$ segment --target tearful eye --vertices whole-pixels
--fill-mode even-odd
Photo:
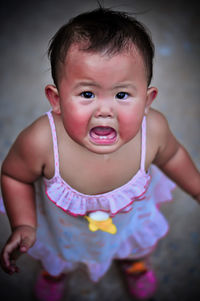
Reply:
[[[120,92],[116,94],[116,98],[121,99],[127,99],[128,95],[128,93],[124,92]]]
[[[84,91],[86,92],[82,92],[81,95],[83,97],[88,99],[93,98],[94,98],[94,94],[93,93],[89,91]]]

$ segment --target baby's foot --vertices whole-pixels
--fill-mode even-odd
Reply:
[[[61,276],[55,277],[50,276],[48,273],[44,272],[41,272],[39,276],[36,283],[34,293],[38,300],[43,301],[57,301],[61,300],[64,294],[65,284],[65,279],[66,277],[63,273]]]
[[[125,277],[125,280],[127,284],[129,292],[132,296],[138,299],[147,299],[153,296],[157,288],[157,283],[156,276],[153,270],[148,268],[148,266],[142,261],[137,262],[129,261],[119,261],[120,267]]]

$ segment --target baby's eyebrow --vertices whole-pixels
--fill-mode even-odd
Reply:
[[[116,84],[113,88],[113,89],[117,89],[130,88],[136,90],[136,86],[134,84],[130,83],[118,83],[120,84]]]
[[[94,82],[90,81],[80,81],[82,82],[78,82],[74,87],[74,89],[76,89],[80,87],[88,86],[95,87],[100,87],[100,85]]]

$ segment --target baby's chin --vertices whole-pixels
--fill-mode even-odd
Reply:
[[[84,145],[85,148],[89,151],[93,153],[95,153],[101,155],[106,155],[114,153],[120,149],[123,145],[125,143],[123,143],[118,140],[116,140],[115,143],[109,144],[110,143],[106,144],[102,143],[103,144],[96,144],[91,142]]]
[[[122,146],[128,142],[120,138],[119,134],[115,130],[111,130],[108,135],[108,137],[105,137],[105,132],[104,132],[102,137],[97,136],[98,131],[92,132],[91,134],[91,130],[85,137],[81,139],[79,137],[68,134],[75,144],[77,144],[80,148],[80,152],[82,147],[82,151],[86,151],[97,154],[102,155],[111,154],[119,150]]]

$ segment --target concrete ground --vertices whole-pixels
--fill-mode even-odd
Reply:
[[[59,1],[48,0],[38,1],[13,1],[9,0],[1,4],[0,15],[1,28],[0,63],[1,68],[0,93],[1,108],[0,113],[0,161],[2,161],[15,137],[23,128],[49,108],[44,95],[44,86],[51,81],[46,51],[49,40],[58,28],[71,17],[86,10],[96,8],[96,1],[89,0]],[[175,135],[188,150],[196,164],[200,168],[200,150],[199,146],[200,138],[199,69],[200,32],[199,1],[171,1],[113,0],[104,2],[106,6],[111,6],[117,9],[137,12],[137,18],[150,28],[156,47],[156,52],[153,84],[159,88],[159,94],[154,106],[165,114]],[[159,242],[158,246],[152,257],[152,261],[159,280],[159,287],[153,300],[160,301],[192,301],[200,300],[200,208],[192,198],[178,188],[174,191],[174,203],[166,204],[162,209],[171,226],[171,230],[166,238]],[[74,301],[131,300],[127,293],[116,265],[113,263],[112,267],[102,280],[97,284],[92,284],[81,271],[71,274],[66,282],[66,294],[63,300]],[[26,301],[33,300],[32,291],[37,274],[40,269],[40,264],[26,255],[19,260],[21,271],[18,275],[9,276],[0,269],[0,286],[1,300],[22,300]],[[0,215],[0,248],[5,243],[10,231],[7,217]]]

